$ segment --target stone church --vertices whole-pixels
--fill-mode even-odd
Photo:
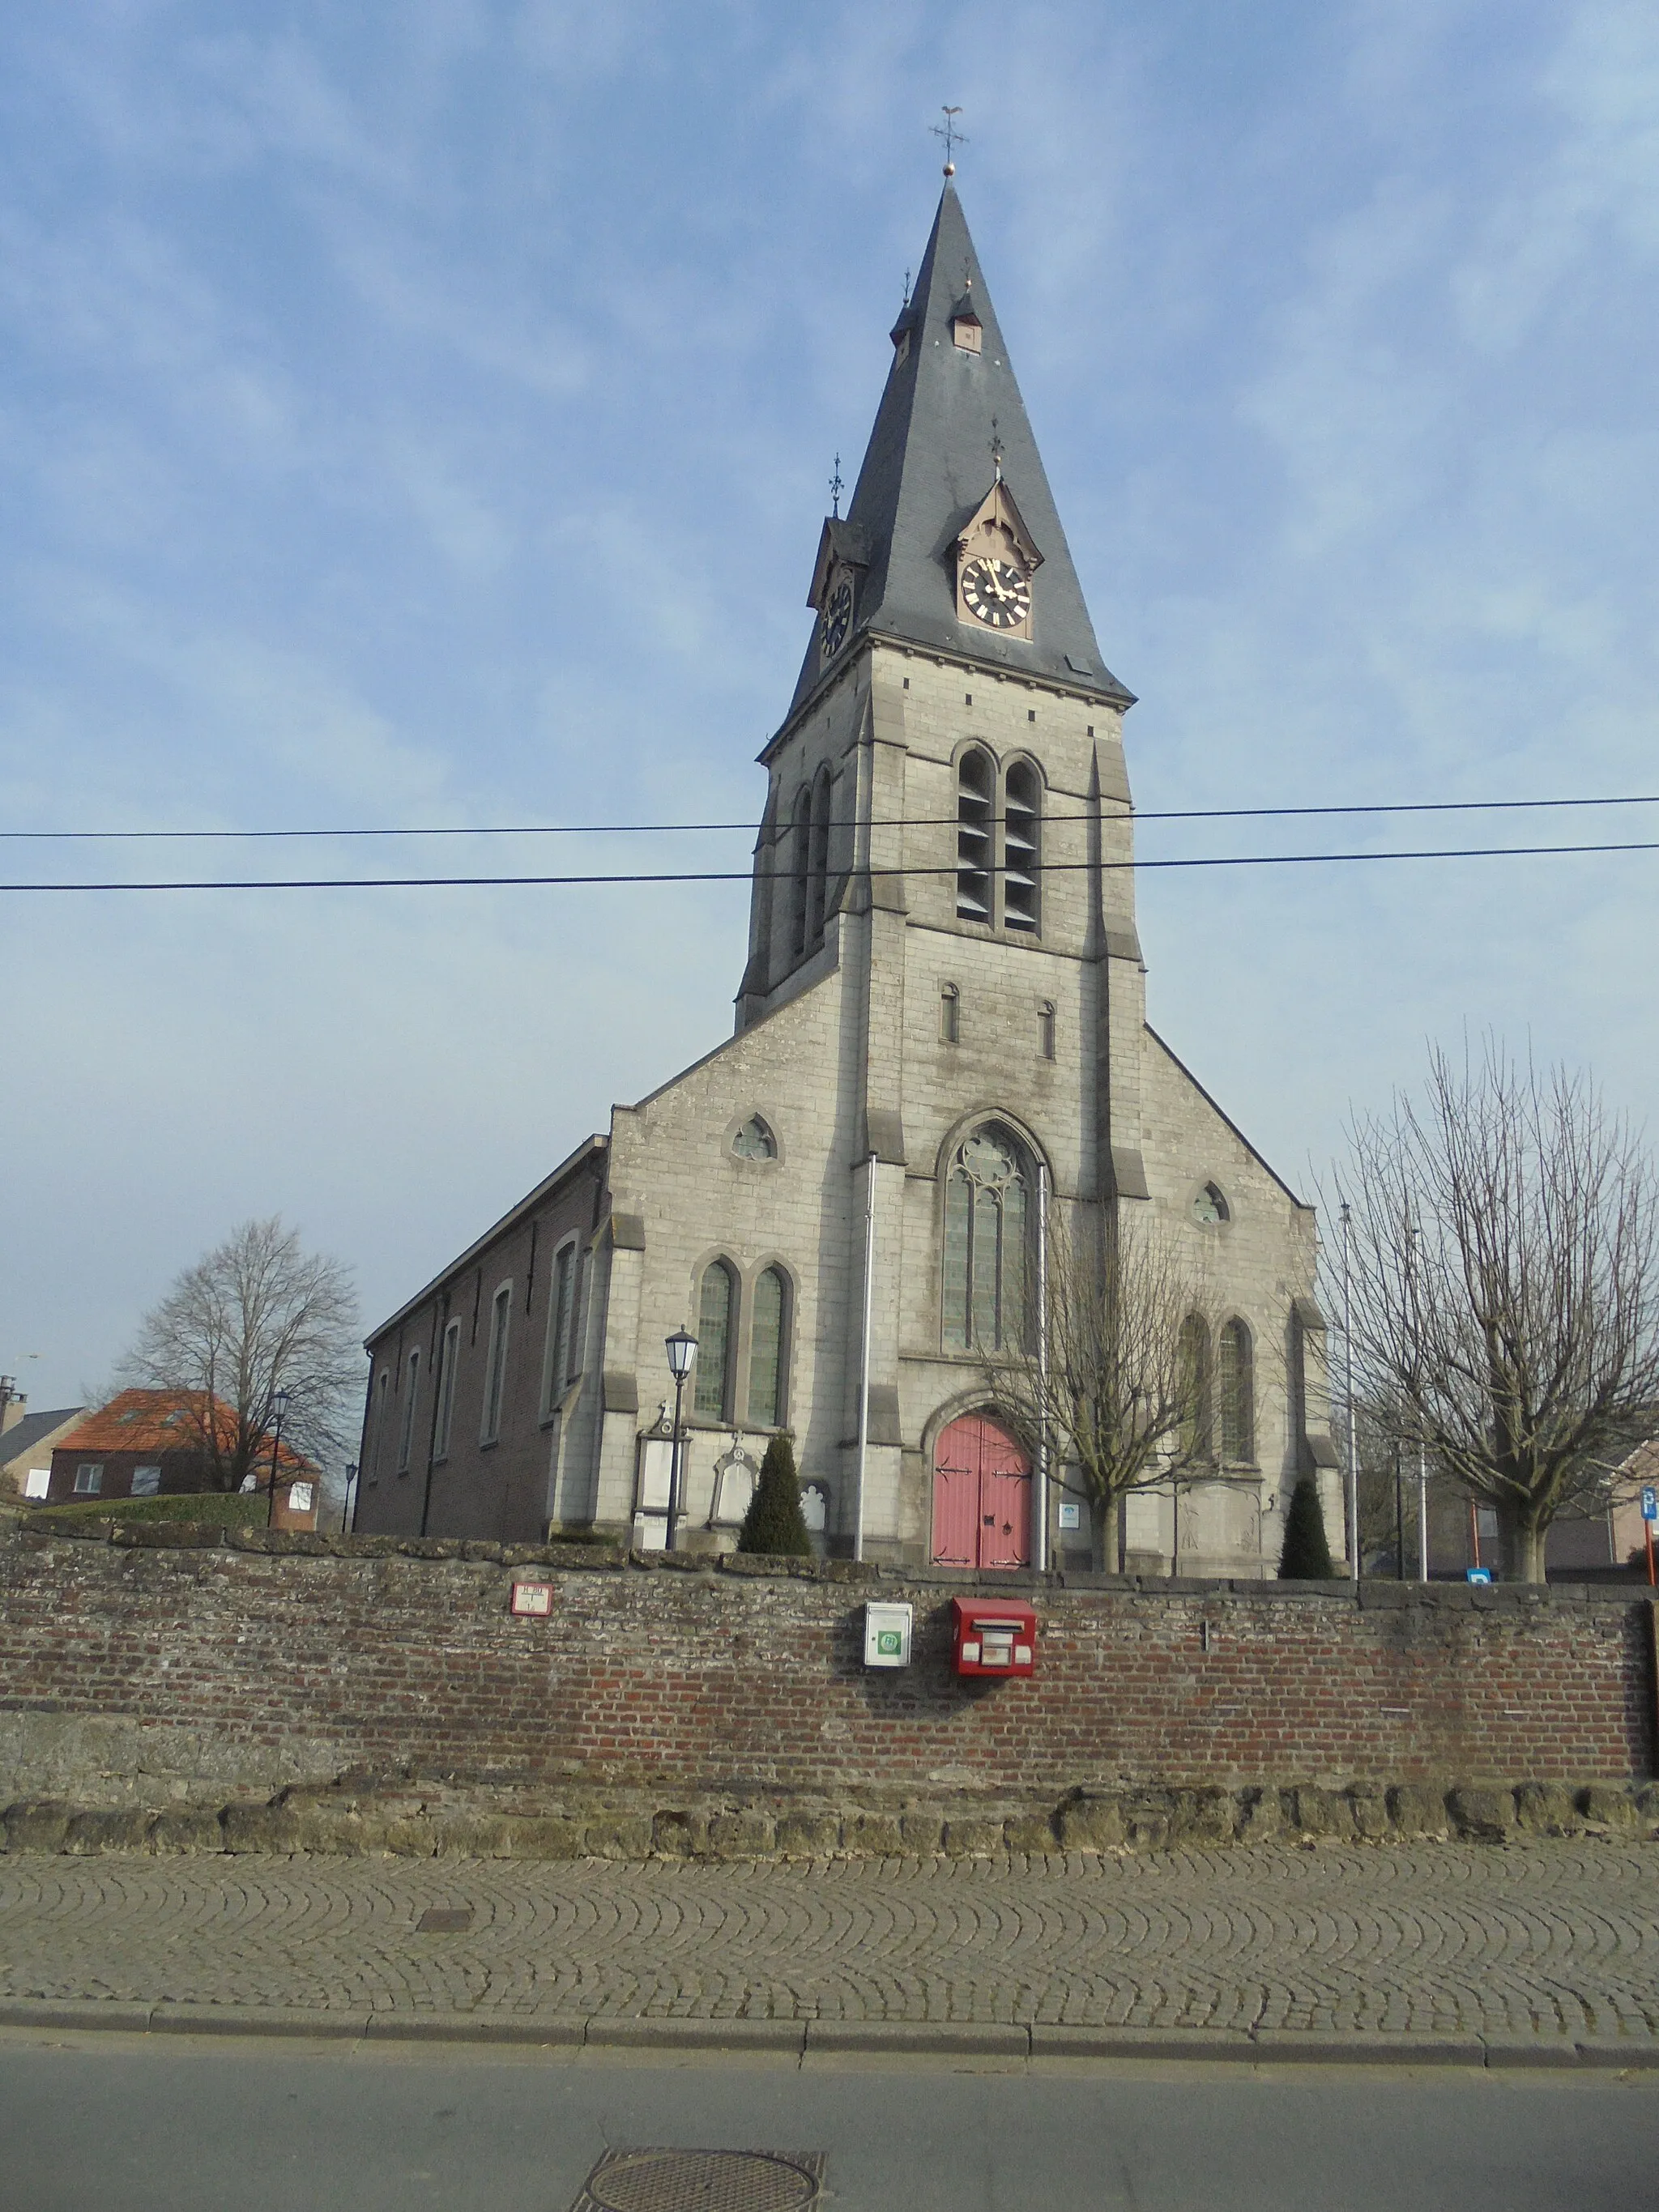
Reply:
[[[1038,1470],[988,1409],[988,1365],[1029,1344],[1039,1220],[1125,1209],[1188,1250],[1216,1295],[1197,1357],[1214,1363],[1222,1405],[1212,1462],[1181,1493],[1132,1496],[1115,1536],[1130,1569],[1213,1576],[1273,1573],[1296,1474],[1320,1468],[1330,1525],[1340,1529],[1323,1409],[1323,1326],[1313,1300],[1316,1219],[1146,1023],[1122,723],[1133,696],[1105,665],[957,191],[947,179],[915,288],[892,330],[889,377],[848,512],[824,520],[811,575],[811,633],[793,698],[759,760],[769,777],[733,1036],[592,1137],[374,1334],[356,1524],[361,1530],[533,1541],[550,1529],[661,1547],[667,1537],[673,1396],[665,1340],[688,1326],[698,1346],[684,1394],[678,1547],[729,1548],[770,1434],[792,1432],[810,1522],[827,1553],[972,1569],[1117,1566],[1091,1556],[1091,1518],[1058,1467]]]

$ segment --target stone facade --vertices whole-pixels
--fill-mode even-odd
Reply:
[[[375,1334],[358,1528],[524,1540],[553,1529],[660,1542],[661,1519],[643,1518],[667,1446],[665,1337],[687,1323],[705,1339],[688,1412],[682,1542],[726,1548],[769,1432],[787,1426],[830,1551],[921,1564],[944,1558],[935,1471],[947,1426],[987,1405],[988,1366],[1008,1347],[985,1335],[983,1297],[1032,1299],[1039,1214],[1087,1237],[1111,1215],[1174,1245],[1253,1355],[1254,1417],[1222,1464],[1188,1489],[1132,1499],[1113,1542],[1132,1566],[1212,1575],[1272,1572],[1295,1475],[1322,1467],[1335,1550],[1342,1549],[1326,1424],[1314,1218],[1146,1024],[1122,721],[1132,697],[1103,668],[961,212],[946,190],[848,518],[826,521],[812,591],[819,617],[791,710],[761,758],[769,776],[735,1036],[633,1107]],[[1090,1528],[1057,1465],[1036,1484],[1023,1558],[1089,1566]],[[974,621],[957,591],[970,542],[1006,546],[1030,611],[1003,635]],[[979,1136],[1000,1147],[1014,1185],[992,1193],[969,1262],[963,1148]],[[711,1376],[710,1271],[730,1315],[723,1376]],[[550,1262],[568,1239],[580,1250],[574,1311]],[[963,347],[954,270],[966,265],[978,344]],[[994,1233],[1018,1252],[981,1273]]]

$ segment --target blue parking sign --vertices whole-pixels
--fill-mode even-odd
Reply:
[[[1640,1505],[1641,1517],[1650,1523],[1659,1520],[1659,1489],[1652,1486],[1646,1486],[1642,1488],[1640,1495]]]

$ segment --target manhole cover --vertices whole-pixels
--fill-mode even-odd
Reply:
[[[594,2168],[573,2212],[807,2212],[818,2194],[823,2160],[817,2154],[726,2150],[681,2150],[659,2148],[609,2152]]]
[[[447,1908],[433,1907],[422,1911],[416,1924],[417,1932],[430,1933],[467,1932],[471,1927],[475,1915],[471,1908]]]

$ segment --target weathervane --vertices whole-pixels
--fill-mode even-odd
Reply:
[[[946,158],[944,167],[944,175],[948,179],[955,175],[954,150],[957,145],[967,143],[966,135],[957,127],[954,119],[963,111],[960,106],[943,106],[942,112],[945,119],[942,125],[931,126],[932,134],[939,137],[944,142]]]
[[[837,452],[834,461],[834,472],[829,484],[832,495],[832,519],[839,519],[839,500],[844,487],[840,468],[840,457]]]
[[[990,442],[990,449],[994,460],[995,480],[1000,483],[1002,479],[1002,462],[1005,447],[1000,435],[998,419],[994,416],[992,420],[992,437]]]

